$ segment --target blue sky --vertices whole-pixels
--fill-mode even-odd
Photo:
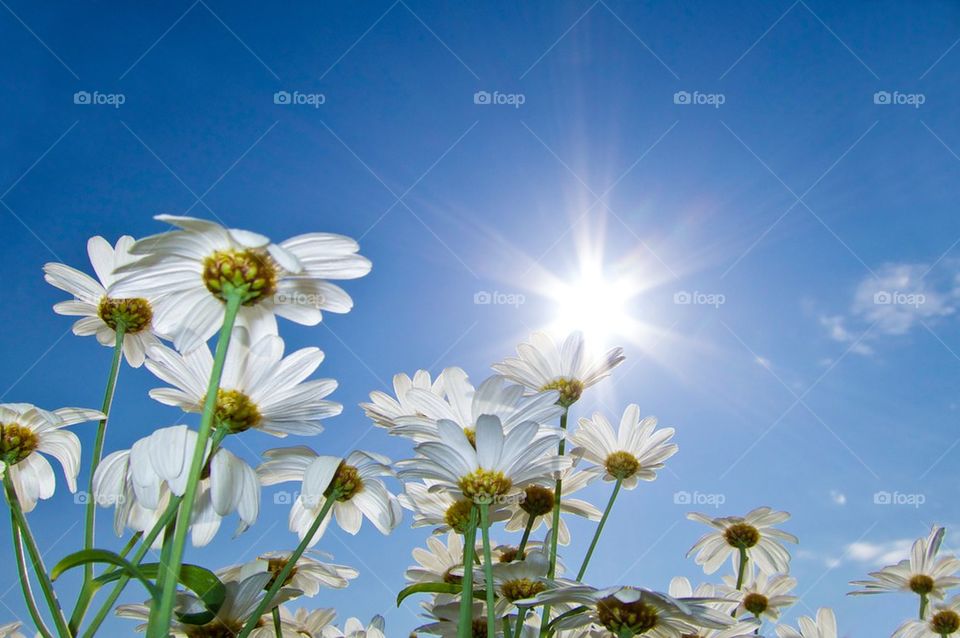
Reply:
[[[291,348],[317,344],[328,354],[320,373],[339,379],[344,411],[312,445],[331,454],[358,446],[403,458],[410,447],[369,426],[356,404],[400,371],[460,365],[478,381],[531,330],[554,322],[558,310],[543,281],[577,281],[587,252],[611,280],[629,279],[638,289],[625,310],[642,327],[619,336],[628,358],[609,383],[574,408],[577,416],[599,409],[618,415],[632,401],[676,429],[681,450],[656,482],[622,496],[587,578],[598,584],[621,582],[663,588],[673,574],[701,577],[684,553],[701,532],[675,494],[723,495],[719,514],[737,514],[764,503],[794,514],[787,528],[802,538],[793,566],[803,600],[787,618],[827,605],[836,607],[845,636],[878,636],[915,611],[913,599],[848,599],[846,586],[937,523],[958,523],[956,453],[960,371],[960,217],[956,213],[960,159],[956,75],[960,69],[960,7],[950,2],[621,2],[474,3],[465,7],[421,0],[269,4],[207,1],[147,4],[4,1],[0,10],[0,54],[4,58],[0,179],[0,231],[5,241],[5,318],[0,398],[48,406],[99,406],[110,351],[68,333],[70,322],[49,310],[63,295],[42,282],[41,266],[51,260],[86,268],[85,238],[158,232],[157,212],[213,217],[278,238],[320,229],[355,236],[375,267],[367,278],[346,284],[356,309],[313,328],[280,324]],[[363,573],[350,589],[315,599],[347,616],[386,613],[390,635],[403,635],[416,624],[414,601],[397,610],[392,601],[421,533],[402,528],[386,539],[366,524],[357,538],[331,532],[321,547]],[[124,369],[107,445],[112,451],[181,416],[145,397],[156,384],[147,371]],[[282,507],[266,491],[260,524],[232,542],[226,529],[201,558],[216,566],[251,557],[259,549],[293,547]],[[30,515],[41,543],[55,557],[80,545],[79,509],[61,481],[57,496]],[[25,615],[12,579],[0,594],[2,618]],[[475,294],[523,295],[520,304],[476,304]],[[580,540],[570,561],[577,563],[592,527],[573,523]],[[116,547],[107,512],[101,511],[100,540]],[[250,447],[263,450],[276,442],[253,432]],[[72,602],[75,583],[66,577],[62,597]],[[890,492],[895,504],[875,504],[876,493]],[[87,443],[92,425],[75,428]]]

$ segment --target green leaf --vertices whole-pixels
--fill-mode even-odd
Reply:
[[[225,600],[226,588],[220,579],[211,571],[196,565],[188,564],[182,564],[178,582],[195,593],[207,608],[206,612],[190,614],[176,614],[183,623],[198,625],[205,624],[213,619]],[[139,570],[148,577],[155,579],[159,571],[159,563],[148,563],[139,565]],[[110,572],[95,579],[99,586],[121,578],[121,574],[114,572]]]
[[[51,579],[55,580],[67,570],[90,563],[107,563],[115,566],[119,569],[111,571],[108,575],[113,575],[117,578],[124,574],[141,582],[153,598],[157,597],[159,593],[154,584],[143,570],[115,553],[107,550],[97,549],[77,551],[65,557],[52,568],[50,573]]]
[[[457,594],[461,592],[462,588],[461,584],[439,583],[418,583],[405,588],[397,595],[397,606],[399,607],[405,599],[411,595],[418,593],[444,593]],[[485,590],[474,590],[473,597],[481,600],[485,600]]]

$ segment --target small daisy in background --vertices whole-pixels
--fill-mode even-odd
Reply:
[[[798,630],[785,625],[777,625],[776,630],[779,638],[838,638],[838,631],[834,611],[828,608],[822,608],[817,611],[816,619],[804,616],[798,619]]]
[[[153,330],[153,304],[156,300],[156,293],[148,293],[130,287],[123,296],[114,293],[113,287],[116,280],[115,269],[134,263],[139,258],[129,253],[135,242],[131,236],[122,236],[113,247],[104,237],[96,236],[88,240],[87,251],[97,279],[64,264],[48,263],[44,265],[45,280],[50,284],[74,296],[74,300],[57,303],[53,308],[57,314],[82,317],[74,323],[73,332],[79,336],[95,335],[101,345],[114,347],[116,343],[116,331],[121,325],[123,330],[123,353],[129,365],[136,368],[143,364],[146,350],[159,341]]]
[[[320,636],[323,638],[385,638],[385,622],[382,616],[377,615],[372,618],[369,624],[365,626],[358,618],[348,618],[345,622],[342,630],[333,625],[329,625],[322,629]]]
[[[24,512],[32,512],[38,500],[50,499],[55,492],[56,480],[51,464],[39,453],[48,454],[59,461],[63,469],[69,491],[74,494],[77,488],[76,481],[80,467],[81,447],[79,439],[74,433],[63,428],[80,423],[106,418],[100,411],[80,408],[61,408],[51,412],[26,403],[0,403],[0,476],[10,481]]]
[[[668,592],[671,597],[678,600],[687,599],[700,599],[707,606],[729,616],[737,604],[737,600],[727,600],[717,586],[709,583],[700,583],[695,590],[688,579],[683,577],[675,577],[670,581]],[[747,638],[755,635],[761,624],[756,618],[735,619],[735,623],[725,628],[705,629],[691,626],[688,634],[684,634],[684,638]]]
[[[187,217],[160,215],[156,219],[181,229],[144,238],[130,246],[130,252],[143,258],[117,269],[114,286],[117,295],[131,294],[162,295],[154,305],[154,324],[160,332],[171,337],[179,352],[187,352],[199,346],[215,334],[222,324],[226,300],[231,290],[242,296],[237,318],[238,324],[247,326],[254,335],[277,334],[276,315],[303,325],[317,325],[321,320],[323,311],[346,313],[352,308],[352,301],[346,291],[326,280],[353,279],[366,275],[372,269],[369,260],[359,255],[357,242],[347,237],[326,233],[312,233],[296,236],[275,245],[265,236],[247,230],[229,229],[210,221]]]
[[[544,477],[525,487],[523,497],[517,501],[509,503],[512,513],[505,527],[505,531],[510,532],[524,531],[529,524],[531,533],[538,531],[541,525],[545,525],[547,530],[552,530],[552,519],[550,515],[554,508],[555,494],[554,490],[555,482],[553,476]],[[572,514],[593,521],[599,521],[602,515],[601,511],[590,503],[580,499],[571,498],[570,495],[585,488],[597,478],[597,473],[592,471],[576,471],[572,467],[559,474],[563,482],[560,507],[561,513]],[[566,546],[571,543],[571,534],[565,521],[561,516],[559,525],[558,544]]]
[[[426,480],[422,482],[407,481],[404,485],[404,493],[398,496],[399,501],[404,508],[412,512],[413,517],[412,528],[430,526],[435,528],[434,533],[440,533],[453,530],[461,534],[466,532],[473,502],[464,498],[455,498],[448,491],[433,489],[437,481]],[[508,520],[511,515],[506,504],[493,503],[490,508],[490,522],[497,522]]]
[[[760,569],[768,573],[788,572],[790,554],[780,542],[798,543],[798,539],[793,535],[773,527],[790,519],[789,513],[775,511],[768,507],[758,507],[745,516],[713,517],[698,513],[687,514],[689,519],[709,525],[717,530],[702,536],[688,552],[688,556],[696,554],[695,562],[703,567],[705,573],[711,574],[717,571],[724,562],[739,553],[744,564],[740,566],[740,577],[745,576],[745,562],[752,559]]]
[[[370,403],[365,402],[360,404],[365,413],[377,426],[389,429],[395,425],[396,420],[400,417],[417,415],[417,411],[409,401],[408,396],[411,390],[416,389],[427,391],[438,397],[442,397],[443,389],[443,372],[432,382],[430,372],[424,370],[418,370],[412,378],[402,372],[393,376],[393,385],[396,399],[385,392],[378,390],[370,392]]]
[[[788,594],[797,584],[796,579],[786,574],[771,574],[749,567],[740,591],[735,588],[735,579],[729,575],[724,578],[726,586],[723,590],[728,597],[738,602],[735,612],[735,617],[752,616],[759,620],[777,621],[783,609],[791,606],[797,602],[797,597]]]
[[[283,638],[288,638],[287,633],[291,634],[290,638],[322,638],[324,629],[332,624],[336,616],[336,609],[326,608],[311,610],[300,608],[291,613],[286,607],[280,607],[280,615],[283,634]]]
[[[621,347],[612,348],[602,355],[595,357],[586,352],[583,333],[576,331],[569,334],[560,346],[545,332],[534,332],[527,341],[517,346],[517,355],[492,366],[495,371],[534,392],[557,390],[560,394],[558,402],[562,407],[567,408],[578,400],[585,389],[603,379],[625,359]]]
[[[360,572],[349,566],[328,563],[318,559],[324,555],[317,552],[312,552],[317,558],[306,554],[301,555],[290,575],[282,586],[301,591],[304,596],[315,597],[322,588],[343,589],[349,585],[349,581],[358,577]],[[292,552],[271,551],[261,555],[252,561],[218,570],[217,574],[225,581],[230,580],[240,581],[258,573],[267,573],[277,577],[290,560]],[[272,578],[264,588],[269,588],[273,583]]]
[[[893,638],[942,638],[952,636],[960,633],[960,596],[955,596],[948,601],[934,603],[922,619],[908,621],[901,625],[893,634]]]
[[[413,548],[412,555],[418,564],[408,568],[405,573],[406,580],[411,583],[438,583],[459,584],[462,580],[462,574],[464,558],[464,544],[462,535],[451,531],[446,537],[446,542],[436,535],[426,538],[427,548]]]

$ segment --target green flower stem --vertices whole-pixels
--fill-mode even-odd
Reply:
[[[528,542],[532,529],[537,517],[528,514],[528,519],[517,550],[517,560],[524,560],[524,556],[525,548]]]
[[[3,480],[6,496],[14,521],[20,532],[20,537],[25,543],[36,576],[54,621],[58,633],[65,638],[72,635],[70,631],[39,550],[23,512],[10,475],[9,471],[4,474]]]
[[[226,303],[223,322],[218,340],[193,456],[172,542],[171,554],[165,570],[160,570],[158,585],[162,591],[159,604],[152,606],[146,638],[167,638],[177,587],[177,579],[182,563],[187,536],[199,486],[200,475],[205,462],[207,443],[211,435],[219,385],[234,323],[243,298],[244,291],[232,288],[225,291]]]
[[[558,478],[555,483],[554,496],[554,505],[552,515],[550,557],[547,577],[551,579],[555,577],[557,559],[560,516],[560,508],[562,496],[562,480]],[[547,636],[547,626],[550,618],[551,606],[546,604],[542,609],[541,616],[541,624],[540,637]],[[560,429],[564,437],[567,429],[568,407],[560,417]],[[558,447],[558,455],[563,456],[565,452],[565,438],[561,438]]]
[[[45,638],[53,638],[52,634],[43,621],[31,587],[29,574],[27,570],[22,540],[16,520],[11,511],[12,538],[18,571],[18,575],[26,604],[31,617],[39,633]]]
[[[282,638],[283,633],[282,630],[282,625],[278,606],[272,610],[272,614],[274,629],[274,631],[276,638]]]
[[[308,531],[298,546],[286,561],[284,566],[273,579],[272,584],[265,594],[256,608],[236,638],[246,638],[255,627],[273,600],[292,574],[298,560],[309,546],[327,515],[342,494],[335,488],[327,497],[320,511],[317,515]]]
[[[926,609],[929,601],[928,599],[928,595],[922,592],[920,595],[919,616],[919,620],[924,620]]]
[[[736,585],[737,591],[741,590],[745,576],[748,559],[746,549],[740,548],[738,575]]]
[[[476,532],[478,512],[474,505],[471,510],[467,529],[464,534],[464,572],[462,580],[461,596],[459,612],[457,638],[472,638],[473,634],[472,628],[473,584],[473,573],[474,555],[476,540]]]
[[[621,487],[623,479],[619,477],[616,482],[607,505],[604,511],[579,571],[577,577],[577,581],[581,582],[591,558],[612,508],[612,507]]]
[[[479,504],[484,559],[484,566],[485,586],[487,613],[487,630],[488,638],[495,638],[496,634],[495,605],[495,597],[492,559],[489,532],[490,521],[489,520],[489,503],[483,502]]]
[[[523,630],[525,620],[527,612],[527,607],[518,607],[518,611],[516,628],[514,634],[514,638],[521,638]]]
[[[179,508],[180,498],[175,496],[168,504],[166,509],[150,531],[143,538],[140,546],[134,554],[131,560],[132,564],[139,565],[150,549],[160,533],[175,516]],[[115,603],[130,580],[129,575],[123,575],[118,581],[83,635],[83,638],[93,638],[113,607]]]
[[[101,460],[104,446],[107,423],[114,396],[122,359],[125,326],[122,322],[116,326],[116,336],[111,367],[103,399],[101,411],[105,416],[99,422],[92,453],[87,490],[87,501],[85,515],[84,550],[91,550],[94,545],[96,504],[94,496],[94,475]],[[95,591],[92,584],[93,576],[93,563],[85,563],[83,570],[83,579],[79,595],[69,622],[70,631],[75,635],[88,609]]]

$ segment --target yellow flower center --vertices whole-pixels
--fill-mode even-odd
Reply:
[[[758,616],[768,609],[768,600],[766,596],[758,593],[748,593],[744,598],[743,603],[746,610],[755,616]]]
[[[39,437],[31,430],[16,423],[0,424],[0,458],[6,465],[14,465],[27,458],[39,446]]]
[[[565,407],[569,407],[581,397],[584,389],[584,384],[580,380],[563,378],[561,377],[550,382],[543,386],[539,391],[557,390],[560,394],[557,404]]]
[[[459,479],[458,486],[465,497],[476,503],[491,503],[495,499],[508,493],[512,485],[512,481],[501,472],[480,468]]]
[[[631,453],[624,451],[619,451],[609,454],[605,462],[605,466],[609,474],[618,479],[623,480],[633,476],[640,469],[641,465],[638,459]]]
[[[140,298],[128,298],[114,299],[104,296],[98,306],[98,315],[108,327],[116,331],[121,324],[126,334],[135,334],[149,328],[153,314],[152,307],[147,300]]]
[[[531,485],[525,489],[524,498],[520,505],[521,509],[528,514],[533,517],[541,516],[551,512],[553,509],[555,496],[553,490],[545,487],[535,485]]]
[[[922,574],[912,576],[909,582],[909,587],[911,591],[919,595],[923,595],[928,594],[933,591],[935,584],[933,579],[929,576]]]
[[[452,573],[455,567],[451,567],[444,572],[442,579],[444,583],[458,585],[462,583],[462,576],[457,575]]]
[[[942,610],[935,614],[930,622],[930,628],[933,633],[940,635],[947,635],[955,633],[960,629],[960,615],[952,610]]]
[[[602,625],[614,634],[618,634],[625,629],[631,631],[635,634],[641,634],[657,626],[658,616],[656,609],[649,605],[639,600],[631,603],[627,603],[620,600],[615,596],[609,596],[598,601],[596,606],[599,620]]]
[[[510,563],[516,560],[524,560],[526,556],[526,552],[521,556],[518,548],[514,547],[509,547],[502,550],[498,558],[498,562],[503,563]]]
[[[456,532],[462,534],[466,532],[468,528],[471,511],[473,507],[473,503],[467,499],[462,499],[455,502],[448,507],[444,515],[444,520],[448,526]]]
[[[222,388],[218,390],[215,417],[217,425],[225,427],[232,433],[242,432],[258,425],[261,420],[261,415],[257,406],[246,394],[235,390],[227,390]]]
[[[274,294],[277,285],[278,275],[277,268],[267,253],[250,249],[240,251],[231,249],[215,252],[204,259],[202,279],[208,290],[215,296],[225,301],[227,292],[234,291],[241,293],[243,305],[253,305]]]
[[[476,449],[476,432],[474,428],[464,428],[464,433],[468,441],[473,448]]]
[[[339,494],[337,500],[342,502],[350,500],[363,489],[363,481],[356,467],[347,464],[341,461],[330,484],[326,490],[324,495],[328,497],[336,490]]]
[[[541,582],[523,578],[504,582],[501,588],[501,593],[508,601],[512,602],[532,597],[545,590],[545,585]]]
[[[754,547],[760,541],[760,533],[754,526],[744,523],[736,523],[726,528],[724,536],[728,544],[734,547],[742,549],[746,549]]]
[[[187,638],[235,638],[243,628],[243,621],[231,622],[224,622],[219,619],[215,620],[205,625],[200,626],[182,625]],[[259,621],[257,627],[263,626],[263,622]]]

